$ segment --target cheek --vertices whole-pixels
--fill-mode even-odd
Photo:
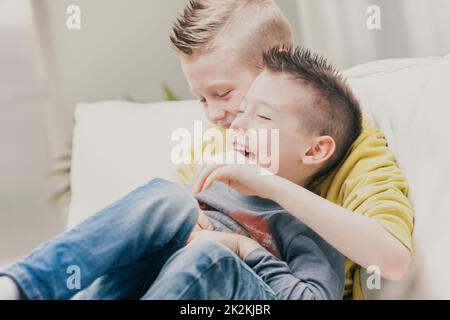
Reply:
[[[283,162],[297,162],[301,156],[301,152],[304,147],[304,142],[296,135],[287,133],[280,129],[280,157],[283,158]]]
[[[230,107],[230,112],[236,115],[239,110],[241,102],[242,102],[243,96],[239,94],[234,94],[229,101]]]
[[[240,93],[236,92],[234,92],[228,100],[224,101],[222,101],[222,105],[224,109],[234,117],[236,116],[238,111],[239,111],[240,105],[242,101],[243,97]]]
[[[240,79],[239,81],[235,82],[235,86],[236,90],[235,89],[230,100],[232,100],[235,111],[236,112],[237,112],[242,101],[246,95],[257,75],[249,74]]]

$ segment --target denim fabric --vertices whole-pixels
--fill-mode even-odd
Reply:
[[[140,276],[145,276],[145,280],[156,276],[158,269],[172,253],[183,247],[196,222],[198,213],[198,205],[194,198],[182,187],[164,180],[156,179],[144,186],[138,188],[120,200],[103,209],[72,229],[43,244],[35,250],[22,261],[2,269],[0,275],[7,275],[17,282],[28,299],[68,299],[80,291],[88,287],[96,280],[97,290],[90,298],[113,299],[134,299],[146,292],[145,284]],[[70,275],[67,271],[74,266],[80,271],[80,289],[66,285]]]
[[[198,205],[195,199],[182,187],[164,180],[156,179],[132,192],[120,200],[103,209],[72,229],[41,245],[22,261],[9,266],[0,271],[0,275],[9,276],[19,285],[26,298],[51,300],[76,298],[82,299],[274,299],[275,295],[271,290],[239,257],[223,246],[212,242],[199,243],[185,247],[185,243],[197,220]],[[68,284],[74,267],[79,271],[80,287],[76,288]]]
[[[237,255],[221,244],[210,241],[195,243],[177,251],[167,262],[156,280],[142,299],[150,300],[154,299],[189,300],[277,300],[276,296],[272,289],[243,261]]]

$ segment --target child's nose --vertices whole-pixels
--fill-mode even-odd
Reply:
[[[236,130],[246,130],[248,126],[247,123],[247,121],[245,120],[243,115],[236,117],[231,124],[230,128]]]
[[[226,116],[226,111],[214,105],[210,105],[208,109],[209,109],[208,112],[209,119],[213,122],[217,122],[223,120]]]

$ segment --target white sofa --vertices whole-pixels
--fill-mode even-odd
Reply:
[[[407,278],[397,283],[383,282],[382,289],[370,293],[370,298],[403,298],[407,299],[424,298],[450,298],[450,207],[450,176],[448,168],[450,161],[450,144],[447,137],[450,124],[450,56],[443,58],[425,58],[376,61],[355,67],[345,71],[350,83],[361,100],[367,116],[384,131],[391,148],[396,155],[400,166],[410,183],[410,198],[416,212],[414,261]],[[177,128],[186,128],[193,131],[193,120],[201,120],[207,126],[200,107],[193,101],[171,102],[148,104],[139,104],[117,101],[77,105],[76,110],[76,125],[74,131],[72,169],[71,177],[72,195],[69,213],[69,227],[75,225],[89,215],[155,177],[174,179],[176,168],[170,160],[170,152],[175,143],[171,141],[171,132]]]

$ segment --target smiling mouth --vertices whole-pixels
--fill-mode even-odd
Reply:
[[[249,151],[248,147],[240,145],[236,143],[234,145],[234,150],[238,152],[244,156],[246,158],[252,161],[254,161],[256,158],[255,154]]]
[[[225,129],[230,129],[231,125],[231,123],[227,123],[217,122],[216,125]]]

